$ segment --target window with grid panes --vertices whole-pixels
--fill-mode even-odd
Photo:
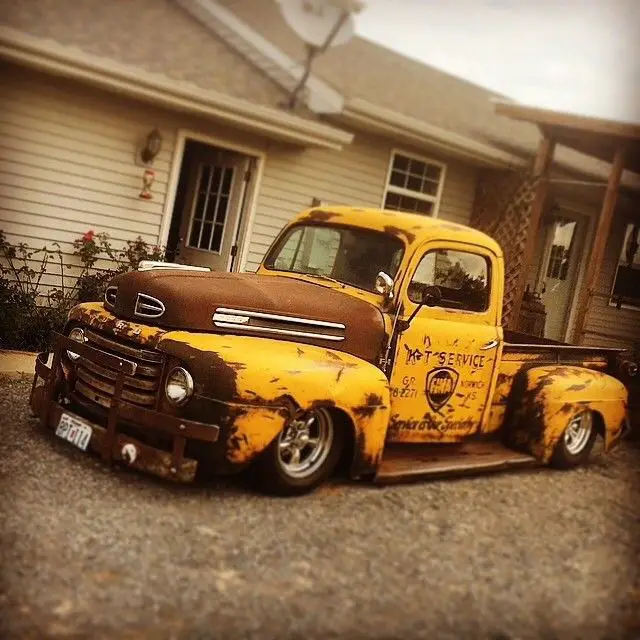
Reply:
[[[422,159],[394,152],[391,169],[385,195],[384,208],[412,212],[427,215],[435,215],[443,172],[443,166]]]

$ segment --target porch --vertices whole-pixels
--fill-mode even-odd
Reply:
[[[565,342],[640,349],[640,178],[640,126],[559,113],[500,101],[496,106],[497,114],[538,125],[541,137],[533,167],[501,177],[502,185],[488,182],[480,189],[472,223],[495,236],[504,248],[507,274],[503,323],[506,327]],[[566,161],[567,153],[580,152],[585,172],[558,171],[557,155]]]

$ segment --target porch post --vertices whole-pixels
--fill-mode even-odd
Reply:
[[[521,270],[518,276],[509,324],[510,328],[517,329],[524,292],[525,285],[535,248],[535,244],[540,230],[540,226],[549,188],[549,172],[553,159],[555,147],[555,140],[545,133],[539,145],[533,167],[533,176],[539,179],[529,218],[529,228],[527,238],[522,249],[522,261]]]
[[[618,195],[620,182],[625,160],[625,149],[620,145],[616,150],[606,189],[605,195],[595,231],[591,250],[580,295],[574,333],[574,342],[581,345],[584,339],[589,306],[597,289],[606,244],[609,237],[612,219]]]

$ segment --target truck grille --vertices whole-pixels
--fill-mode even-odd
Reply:
[[[147,408],[155,405],[163,364],[163,356],[159,352],[143,349],[137,346],[91,330],[85,330],[88,345],[135,362],[137,366],[135,376],[125,376],[122,400],[131,404]],[[88,399],[106,408],[110,408],[112,398],[115,392],[115,381],[119,372],[81,357],[78,361],[77,370],[76,391]]]

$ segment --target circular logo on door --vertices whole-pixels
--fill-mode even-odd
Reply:
[[[436,412],[441,408],[449,401],[453,394],[457,385],[459,374],[453,369],[446,367],[442,367],[431,370],[426,377],[425,393],[430,406]]]

